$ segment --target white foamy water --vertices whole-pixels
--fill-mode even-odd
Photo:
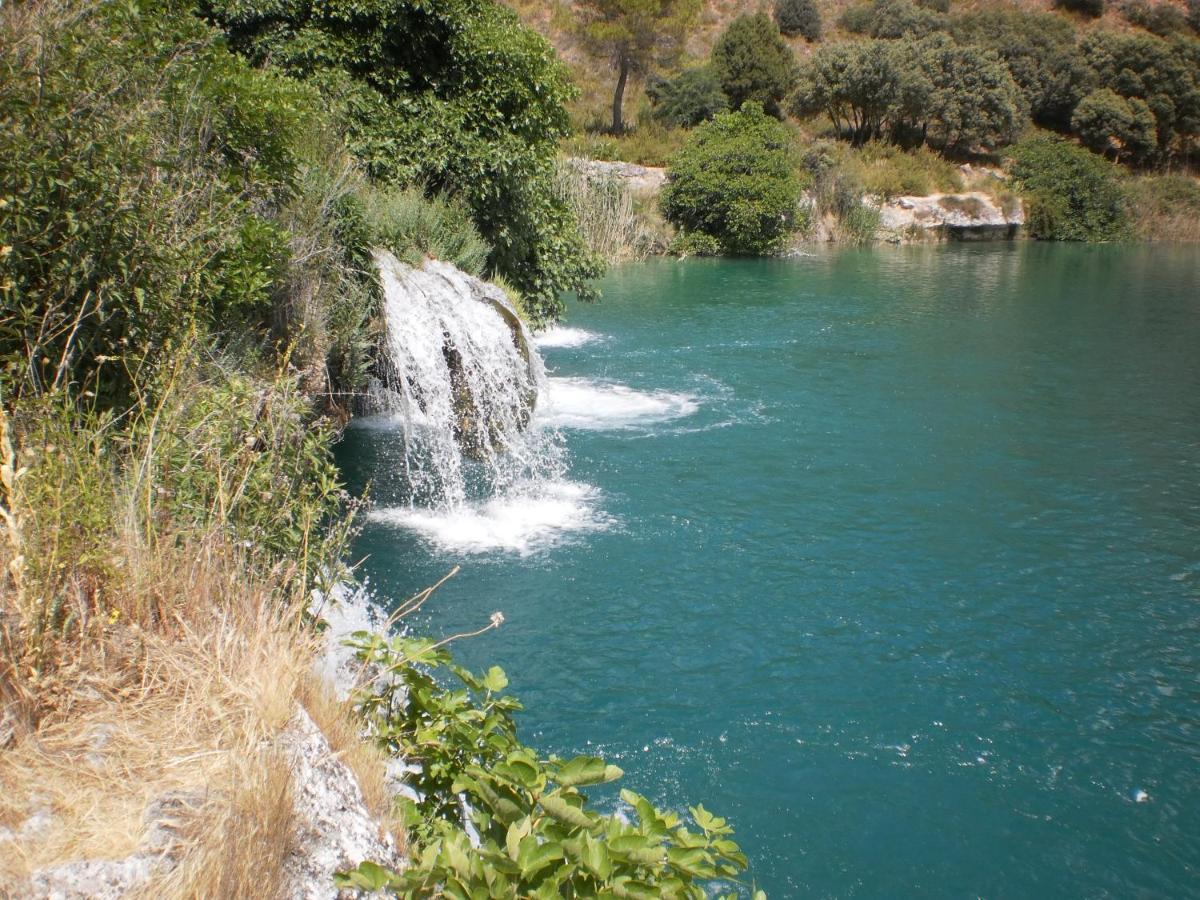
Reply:
[[[582,329],[569,327],[552,326],[534,335],[533,341],[540,348],[575,348],[593,342],[600,339],[600,335]]]
[[[368,516],[370,520],[411,530],[433,543],[439,550],[451,553],[515,552],[523,556],[557,545],[573,533],[606,530],[614,521],[598,511],[599,490],[587,485],[557,480],[538,484],[525,485],[477,504],[465,504],[451,508],[398,507],[372,510]]]
[[[699,403],[693,395],[663,391],[640,391],[621,384],[570,377],[548,378],[537,408],[537,420],[544,427],[586,430],[613,430],[626,429],[678,419],[692,414],[699,409]]]
[[[405,449],[402,463],[414,504],[449,509],[464,506],[473,495],[501,493],[519,481],[558,477],[564,468],[562,445],[554,435],[529,425],[529,400],[542,389],[545,371],[528,334],[501,290],[446,263],[432,260],[415,270],[384,250],[374,253],[385,298],[387,360],[391,371],[373,393],[375,411],[400,427]]]

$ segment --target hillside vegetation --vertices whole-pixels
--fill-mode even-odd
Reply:
[[[633,4],[622,0],[577,0],[540,8],[513,3],[559,46],[583,92],[573,108],[574,135],[563,144],[565,153],[673,167],[698,125],[752,100],[790,127],[801,177],[829,178],[802,161],[833,161],[842,194],[851,194],[856,179],[865,195],[883,198],[905,193],[914,180],[908,174],[924,168],[927,182],[945,182],[939,160],[1005,169],[1015,156],[1007,149],[1047,133],[1117,166],[1082,164],[1069,170],[1102,172],[1119,195],[1108,226],[1032,229],[1037,236],[1106,239],[1129,234],[1151,239],[1200,240],[1200,225],[1165,228],[1200,219],[1192,189],[1200,142],[1200,5],[1151,4],[1143,0],[1009,4],[944,0],[774,0],[770,3]],[[599,112],[612,85],[612,62],[627,49],[599,48],[583,36],[630,18],[636,7],[643,31],[657,13],[676,30],[681,15],[688,15],[687,42],[667,57],[642,54],[627,106],[637,111],[616,131]],[[1048,178],[1027,177],[1005,184],[992,180],[975,186],[1003,199],[1015,189],[1040,193],[1038,209],[1079,210],[1081,201],[1066,198],[1091,189]],[[860,158],[865,154],[875,160],[887,157],[897,180],[888,182],[885,171]],[[1162,198],[1170,195],[1179,206],[1178,216],[1166,213]],[[831,153],[815,149],[832,140],[849,148]],[[873,170],[870,184],[862,183],[861,172]],[[1174,182],[1154,186],[1168,172]]]

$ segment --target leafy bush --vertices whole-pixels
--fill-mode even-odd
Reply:
[[[1120,181],[1120,170],[1102,158],[1059,138],[1047,135],[1037,135],[1009,148],[1013,160],[1012,177],[1027,198],[1028,226],[1033,237],[1053,240],[1092,241],[1110,240],[1122,237],[1127,231],[1126,199]]]
[[[1186,20],[1190,28],[1195,32],[1200,34],[1200,0],[1187,0],[1186,5]]]
[[[647,93],[654,106],[654,115],[657,120],[681,128],[692,128],[728,109],[728,100],[721,87],[721,82],[710,66],[688,68],[671,80],[661,80],[648,84]]]
[[[756,102],[750,101],[739,111],[721,114],[698,128],[684,147],[672,160],[660,202],[666,218],[686,233],[699,232],[717,240],[725,252],[736,254],[764,254],[778,250],[793,226],[801,185],[793,166],[790,135],[786,127],[767,116]]]
[[[894,39],[905,37],[924,37],[935,32],[943,30],[946,26],[946,19],[933,8],[918,4],[910,0],[875,0],[871,7],[871,13],[865,33],[877,38]]]
[[[1105,7],[1105,0],[1055,0],[1056,7],[1079,13],[1088,17],[1097,18],[1103,15]]]
[[[1008,70],[994,55],[974,47],[957,45],[944,35],[929,40],[919,47],[920,67],[930,86],[928,98],[921,117],[938,129],[948,150],[980,144],[993,147],[1009,143],[1025,121],[1026,114],[1020,94]]]
[[[226,30],[232,46],[256,62],[269,62],[319,86],[326,99],[345,111],[351,147],[373,176],[404,186],[421,183],[430,191],[460,195],[471,210],[477,228],[490,245],[489,270],[502,274],[525,295],[537,318],[554,317],[562,308],[559,292],[573,290],[586,299],[594,294],[587,282],[601,271],[599,262],[588,252],[568,211],[554,196],[553,163],[557,141],[570,131],[564,104],[574,94],[566,72],[545,39],[521,25],[515,13],[498,3],[457,0],[423,4],[392,0],[365,7],[350,0],[339,0],[318,6],[248,7],[233,0],[206,0],[203,11]]]
[[[781,33],[788,36],[802,35],[807,41],[817,41],[821,39],[822,27],[820,13],[814,0],[776,0],[774,11],[775,20]]]
[[[858,4],[847,7],[839,17],[838,24],[842,29],[855,34],[867,34],[870,29],[874,13],[874,7],[870,4]]]
[[[931,128],[938,132],[945,145],[951,148],[979,143],[995,145],[1007,142],[1018,128],[1024,115],[1019,92],[1005,67],[993,56],[973,47],[955,45],[949,38],[939,35],[922,40],[866,41],[822,47],[801,69],[798,88],[793,97],[793,112],[802,116],[824,111],[839,133],[847,133],[856,144],[886,137],[923,144]]]
[[[1081,49],[1098,84],[1127,99],[1137,98],[1145,102],[1155,119],[1157,128],[1157,154],[1164,158],[1186,156],[1194,139],[1200,134],[1200,41],[1178,36],[1167,39],[1136,33],[1120,34],[1096,29],[1081,42]]]
[[[385,673],[379,688],[358,693],[356,702],[386,751],[419,768],[412,781],[419,800],[398,799],[409,835],[409,864],[397,873],[367,862],[336,878],[341,887],[370,891],[385,889],[402,896],[515,897],[654,897],[707,898],[706,883],[732,881],[747,864],[726,821],[698,806],[689,808],[696,830],[691,830],[676,814],[659,810],[638,794],[624,789],[620,795],[637,820],[594,812],[580,788],[614,782],[623,776],[622,770],[596,757],[544,758],[519,742],[513,717],[522,704],[501,694],[509,681],[498,666],[479,677],[452,663],[448,653],[432,641],[357,634],[352,641],[361,660]],[[428,671],[436,666],[448,670],[464,688],[443,688]]]
[[[1169,2],[1148,3],[1144,0],[1126,0],[1121,7],[1121,12],[1125,19],[1131,23],[1161,37],[1184,31],[1189,27],[1186,13]]]
[[[782,38],[776,25],[765,13],[742,14],[733,20],[717,40],[711,55],[711,64],[733,109],[738,110],[747,102],[756,102],[771,115],[778,117],[782,115],[780,104],[794,84],[796,66],[794,56]]]
[[[1035,122],[1060,131],[1068,131],[1072,113],[1077,103],[1087,91],[1091,76],[1076,43],[1076,32],[1070,22],[1058,15],[997,7],[979,10],[952,19],[950,29],[955,40],[962,44],[973,44],[995,52],[1006,65],[1020,90]]]
[[[80,11],[4,17],[0,81],[0,246],[13,248],[0,257],[0,364],[9,397],[61,388],[94,395],[101,407],[130,403],[137,372],[146,372],[198,328],[238,333],[269,328],[278,309],[278,295],[290,265],[289,235],[275,217],[301,188],[305,159],[295,137],[322,126],[315,93],[275,73],[255,71],[223,48],[216,32],[190,16],[155,7],[145,15],[135,6],[103,4]]]
[[[1072,117],[1072,128],[1086,146],[1095,151],[1104,154],[1111,152],[1115,161],[1144,159],[1152,153],[1156,146],[1156,120],[1146,103],[1138,98],[1126,99],[1104,87],[1089,94],[1080,101]]]

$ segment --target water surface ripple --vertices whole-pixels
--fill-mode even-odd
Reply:
[[[671,412],[614,428],[578,421],[566,431],[570,479],[593,490],[595,528],[535,552],[452,553],[412,532],[371,522],[357,546],[380,596],[402,597],[463,561],[465,571],[428,604],[422,625],[440,634],[476,627],[501,608],[508,624],[459,650],[470,666],[503,665],[524,702],[523,735],[546,752],[602,751],[627,769],[627,783],[665,805],[701,801],[733,820],[760,884],[776,897],[1200,897],[1200,254],[1193,250],[1008,245],[825,252],[797,260],[655,262],[614,271],[599,305],[573,307],[570,333],[542,345],[549,370],[573,388],[617,385]],[[350,431],[340,453],[348,478],[386,503],[397,452],[384,429]]]

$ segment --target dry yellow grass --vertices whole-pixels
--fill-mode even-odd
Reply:
[[[277,893],[283,863],[293,845],[290,776],[276,739],[302,703],[358,778],[373,810],[383,819],[389,805],[381,755],[361,740],[349,712],[312,673],[320,638],[280,603],[272,585],[254,577],[236,548],[219,536],[161,536],[148,542],[136,529],[115,528],[103,584],[89,591],[68,591],[63,620],[78,623],[67,631],[34,635],[43,615],[20,561],[24,553],[37,552],[20,529],[33,515],[23,503],[21,457],[7,438],[7,420],[0,409],[0,522],[6,531],[0,544],[0,689],[8,723],[0,735],[0,829],[0,884],[19,884],[36,870],[79,859],[121,859],[145,846],[145,812],[153,802],[172,801],[169,832],[180,865],[141,889],[146,897],[269,897]]]

